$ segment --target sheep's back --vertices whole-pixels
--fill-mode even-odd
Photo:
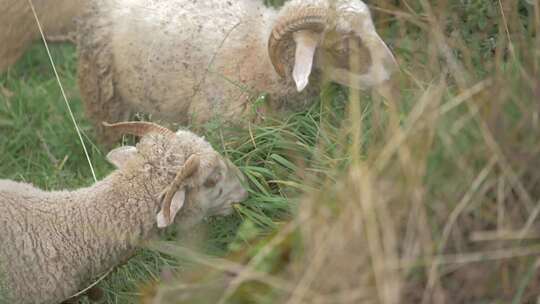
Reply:
[[[270,89],[279,80],[273,71],[266,52],[266,43],[269,25],[265,24],[270,11],[257,1],[157,1],[141,0],[137,1],[117,0],[106,9],[112,23],[110,32],[111,50],[114,57],[115,88],[124,101],[129,102],[136,110],[152,114],[156,117],[183,123],[194,117],[198,121],[204,121],[216,114],[238,114],[243,111],[247,101],[261,91]]]
[[[0,284],[15,303],[56,303],[68,297],[72,291],[77,290],[78,281],[73,265],[74,257],[65,256],[65,252],[71,252],[70,243],[66,241],[69,237],[65,234],[60,234],[52,222],[63,222],[62,215],[54,211],[51,204],[41,201],[46,198],[39,189],[31,189],[25,184],[10,183],[14,188],[10,190],[1,187],[9,183],[2,181],[0,185],[0,244]],[[20,190],[31,190],[26,192],[16,193]]]
[[[90,201],[95,194],[90,187],[76,192],[65,191],[47,192],[26,184],[0,179],[0,289],[15,303],[58,303],[71,296],[84,287],[93,279],[120,261],[126,259],[132,252],[127,234],[133,231],[116,231],[114,224],[106,225],[112,221],[104,215],[114,214],[113,210],[98,210],[94,208],[84,208],[88,203],[79,199]],[[105,205],[99,209],[104,209]]]

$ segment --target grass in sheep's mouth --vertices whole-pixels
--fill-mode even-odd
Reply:
[[[193,288],[187,303],[214,303],[208,299],[226,295],[231,303],[280,303],[292,298],[303,304],[318,296],[322,302],[340,303],[343,299],[390,303],[397,292],[401,303],[437,302],[438,296],[450,303],[535,303],[540,289],[538,273],[538,202],[540,198],[540,105],[540,55],[531,51],[540,49],[536,27],[540,22],[540,8],[525,1],[515,2],[520,11],[506,16],[512,32],[512,52],[506,39],[505,23],[498,17],[498,2],[439,1],[437,17],[459,12],[447,20],[452,54],[437,51],[441,46],[427,18],[409,14],[408,10],[419,10],[423,1],[409,1],[396,22],[382,25],[402,65],[402,99],[398,107],[385,106],[364,95],[350,102],[346,91],[332,84],[323,89],[319,100],[303,112],[248,127],[247,130],[224,130],[212,122],[201,129],[216,149],[230,157],[245,172],[250,184],[250,199],[236,208],[233,216],[209,219],[186,236],[171,228],[162,238],[170,242],[153,244],[99,285],[105,289],[108,303],[130,303],[155,292],[161,269],[175,268],[183,272],[185,282],[208,287],[201,292]],[[0,177],[28,181],[46,189],[75,188],[92,183],[92,177],[42,46],[37,44],[14,68],[0,78]],[[76,85],[76,60],[72,46],[54,46],[53,55],[88,146],[99,179],[112,170],[98,147],[92,144],[92,129],[82,113]],[[448,70],[445,55],[458,57],[462,70]],[[381,0],[379,10],[387,14],[394,1]],[[235,284],[224,287],[214,283],[224,278]],[[194,258],[190,248],[208,254]],[[466,81],[455,76],[460,72],[469,77]]]

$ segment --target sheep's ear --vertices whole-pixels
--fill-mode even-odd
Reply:
[[[309,77],[311,73],[313,65],[313,61],[316,49],[318,45],[319,35],[309,31],[299,31],[294,33],[294,39],[296,43],[296,47],[293,74],[293,78],[296,84],[298,93],[300,92],[306,87],[309,82]]]
[[[126,162],[134,157],[137,152],[136,148],[132,146],[121,146],[123,147],[116,148],[109,152],[106,157],[109,162],[114,165],[118,168],[122,168],[124,167]]]
[[[163,228],[168,226],[173,222],[175,217],[178,212],[183,206],[185,202],[185,190],[183,189],[181,190],[176,192],[173,197],[170,206],[170,221],[167,221],[167,220],[164,215],[164,210],[162,209],[157,215],[156,219],[158,228]]]

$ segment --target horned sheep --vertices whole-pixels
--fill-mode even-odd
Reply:
[[[158,1],[148,0],[95,0],[82,18],[78,28],[78,50],[79,60],[78,81],[87,115],[96,123],[104,120],[121,121],[136,112],[151,114],[153,119],[181,124],[205,122],[218,116],[227,121],[233,121],[257,110],[253,103],[262,93],[268,93],[267,110],[296,110],[311,102],[318,93],[322,78],[358,89],[375,88],[387,96],[390,78],[397,65],[391,51],[376,32],[368,6],[360,0],[290,0],[280,10],[264,6],[261,1],[248,0],[228,1],[204,0],[193,1],[181,0]]]
[[[47,192],[28,184],[0,179],[0,266],[0,285],[6,289],[10,303],[58,303],[68,298],[83,288],[97,276],[131,257],[142,242],[154,236],[158,229],[170,225],[174,219],[181,225],[190,226],[201,220],[204,216],[229,214],[232,209],[230,204],[247,199],[247,192],[243,187],[243,176],[237,167],[222,157],[203,139],[188,131],[173,132],[155,124],[139,122],[117,123],[109,127],[114,131],[137,135],[142,137],[137,146],[125,146],[112,150],[107,156],[108,160],[118,168],[106,178],[89,187],[73,191],[61,191]]]

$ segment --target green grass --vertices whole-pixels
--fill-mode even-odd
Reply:
[[[72,189],[93,184],[91,171],[53,73],[45,49],[38,42],[9,72],[0,77],[0,83],[3,93],[0,97],[0,130],[3,135],[0,139],[0,178],[29,182],[46,190]],[[210,123],[202,128],[202,133],[208,138],[215,148],[235,161],[248,177],[251,187],[249,200],[237,209],[236,214],[230,217],[210,219],[197,231],[205,235],[205,242],[198,245],[203,252],[214,255],[223,255],[231,242],[237,241],[236,230],[243,221],[254,223],[260,233],[267,233],[277,227],[277,223],[288,218],[302,188],[302,180],[296,173],[297,168],[290,159],[312,159],[317,157],[316,140],[320,133],[319,126],[321,119],[320,103],[316,103],[304,112],[285,117],[283,121],[269,121],[253,127],[251,131],[230,129],[223,130],[218,124]],[[101,179],[114,169],[105,160],[105,152],[95,143],[90,123],[85,119],[76,85],[76,59],[73,46],[52,45],[52,54],[77,122],[81,129],[97,178]],[[110,303],[124,303],[134,301],[138,288],[147,281],[156,279],[160,268],[169,265],[179,267],[172,259],[150,250],[144,250],[127,265],[121,268],[102,284]],[[333,100],[335,108],[343,115],[344,97],[342,93],[340,98]],[[326,161],[322,160],[315,170],[325,171]],[[332,94],[339,95],[336,85],[328,88]],[[168,237],[178,241],[173,230]],[[325,140],[331,142],[331,137]]]
[[[281,303],[293,297],[306,304],[315,296],[334,297],[341,290],[365,290],[365,302],[391,302],[392,290],[398,290],[401,303],[438,302],[442,297],[449,303],[533,303],[540,289],[540,281],[535,271],[538,246],[536,211],[540,197],[540,144],[538,115],[540,110],[540,64],[538,30],[540,8],[520,2],[506,8],[506,23],[502,18],[498,1],[441,1],[432,7],[433,15],[426,11],[426,1],[395,2],[382,0],[373,4],[378,27],[395,52],[402,70],[398,78],[403,99],[397,104],[385,104],[365,93],[356,98],[345,89],[332,84],[323,88],[319,99],[307,110],[240,129],[224,129],[214,122],[199,129],[219,151],[231,158],[244,172],[250,181],[250,198],[230,217],[209,219],[187,236],[171,229],[161,237],[168,243],[153,244],[99,285],[105,289],[108,303],[136,303],[141,295],[149,297],[156,291],[189,283],[201,284],[201,291],[193,287],[185,303],[212,303],[227,294],[229,303]],[[0,78],[0,177],[27,181],[45,189],[76,188],[94,182],[43,47],[37,43],[14,68]],[[82,112],[75,77],[76,61],[72,46],[54,46],[52,52],[99,179],[112,170],[99,146],[94,144],[92,129]],[[450,54],[442,52],[429,16],[440,22],[445,42],[453,49]],[[508,240],[503,231],[515,235],[531,220],[533,238]],[[233,293],[216,281],[231,279],[223,270],[241,278]],[[161,269],[178,270],[180,278],[158,284]],[[458,59],[460,70],[448,68],[449,56]],[[184,303],[178,299],[185,291],[170,293],[174,300],[159,303]],[[366,258],[361,268],[351,267]],[[255,270],[259,277],[245,275]]]
[[[3,135],[1,139],[2,159],[1,171],[4,178],[30,181],[38,186],[48,189],[63,187],[75,188],[92,182],[91,174],[76,133],[42,45],[36,45],[16,66],[0,79],[3,94],[0,98],[0,125]],[[54,47],[53,52],[63,84],[77,119],[81,124],[97,174],[102,177],[112,168],[107,165],[101,152],[89,139],[90,127],[84,120],[76,85],[75,71],[76,61],[73,47]]]

